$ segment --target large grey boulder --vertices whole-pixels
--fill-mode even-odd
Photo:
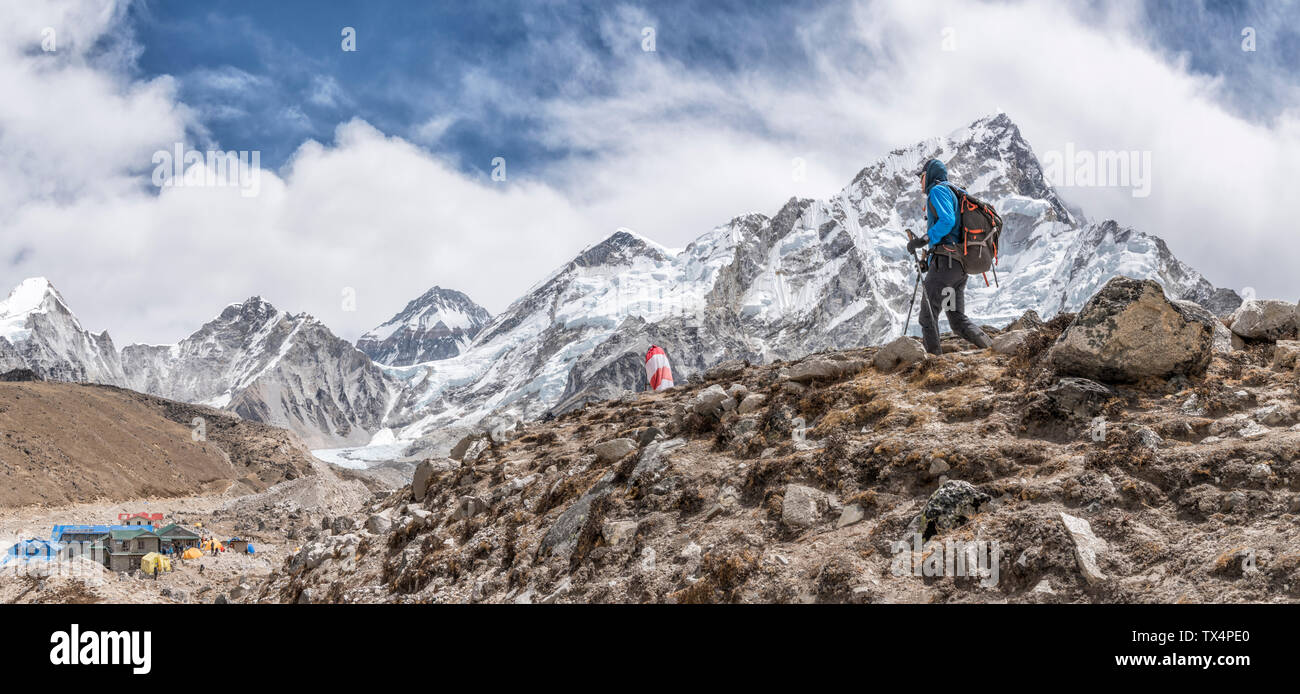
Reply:
[[[718,416],[725,410],[735,406],[735,401],[728,395],[721,385],[714,384],[700,391],[692,402],[692,408],[695,413],[706,416]]]
[[[829,505],[825,494],[818,490],[797,484],[789,484],[785,487],[782,503],[782,523],[789,528],[797,530],[804,529],[816,525],[820,522],[822,515]]]
[[[990,501],[991,497],[968,482],[957,480],[951,480],[941,485],[928,499],[921,513],[921,525],[927,538],[934,533],[958,527],[975,516],[981,506]]]
[[[1019,329],[1000,334],[992,338],[992,342],[991,349],[999,354],[1010,355],[1016,355],[1022,346],[1033,332],[1028,329]]]
[[[906,366],[924,360],[927,354],[923,346],[915,339],[903,336],[896,339],[881,349],[875,356],[874,364],[877,369],[884,372],[889,372],[901,366]]]
[[[1158,283],[1119,276],[1112,279],[1088,300],[1048,353],[1048,362],[1060,374],[1114,382],[1135,382],[1147,377],[1168,378],[1177,375],[1202,375],[1213,357],[1214,321],[1169,300]]]
[[[1077,377],[1064,377],[1044,392],[1059,413],[1084,419],[1089,419],[1098,414],[1104,406],[1115,394],[1109,387],[1091,380]]]
[[[638,449],[637,442],[630,438],[617,438],[596,444],[593,448],[599,463],[606,464],[614,462]]]
[[[1232,332],[1244,338],[1251,339],[1273,341],[1295,337],[1297,327],[1296,306],[1284,301],[1251,299],[1244,302],[1232,315],[1230,319]]]
[[[861,360],[853,359],[838,360],[818,357],[813,357],[790,367],[788,380],[798,383],[807,383],[820,380],[838,380],[855,374],[866,365]]]
[[[1175,303],[1181,307],[1197,315],[1199,319],[1211,324],[1214,330],[1213,347],[1214,353],[1227,354],[1235,350],[1233,334],[1211,311],[1195,302],[1188,300],[1176,300]]]
[[[740,403],[737,410],[738,414],[743,415],[754,412],[762,408],[766,402],[766,395],[759,393],[749,393]]]

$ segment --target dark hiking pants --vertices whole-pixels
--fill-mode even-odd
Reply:
[[[938,319],[940,312],[946,313],[950,326],[955,333],[979,347],[987,348],[992,342],[978,326],[974,325],[964,313],[964,291],[968,276],[960,262],[949,257],[940,255],[933,257],[932,264],[923,281],[923,298],[919,313],[919,322],[922,328],[923,340],[927,353],[941,354],[938,326]]]

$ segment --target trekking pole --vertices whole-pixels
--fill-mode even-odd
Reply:
[[[919,273],[918,273],[916,282],[914,286],[914,290],[909,305],[905,320],[905,324],[902,335],[905,337],[910,326],[910,314],[915,302],[916,297],[919,287],[921,278]]]
[[[918,292],[925,261],[916,257],[915,252],[908,250],[916,264],[917,270],[917,278],[915,283],[913,292],[905,319],[905,325],[902,335],[906,337],[910,322],[910,315]],[[916,238],[910,229],[904,229],[910,241]]]

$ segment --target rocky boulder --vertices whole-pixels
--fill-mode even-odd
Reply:
[[[791,367],[789,373],[789,380],[798,383],[807,383],[820,380],[827,381],[839,380],[853,375],[864,367],[864,362],[855,359],[839,360],[823,358],[810,358]]]
[[[992,342],[991,349],[999,354],[1010,355],[1014,355],[1018,353],[1021,347],[1032,333],[1032,331],[1027,329],[1014,330],[1000,334],[992,338]]]
[[[1284,301],[1251,299],[1244,302],[1230,317],[1231,331],[1242,338],[1260,340],[1275,341],[1295,337],[1297,327],[1296,306]]]
[[[941,485],[927,500],[920,517],[920,525],[926,539],[939,532],[958,527],[974,516],[982,505],[990,501],[991,497],[968,482],[957,480],[951,480]]]
[[[637,442],[630,438],[617,438],[596,444],[593,448],[599,463],[608,464],[614,462],[638,449]]]
[[[917,340],[905,336],[898,338],[879,350],[875,357],[874,362],[875,367],[883,372],[890,372],[897,368],[915,363],[924,360],[927,354],[924,348]]]
[[[1081,572],[1089,585],[1095,585],[1105,581],[1106,577],[1098,567],[1098,557],[1107,550],[1108,546],[1106,542],[1095,535],[1092,530],[1088,521],[1064,513],[1060,513],[1061,520],[1074,544],[1076,559]]]
[[[756,411],[762,408],[766,401],[766,396],[759,393],[751,393],[744,398],[740,403],[737,410],[740,415],[748,414]]]
[[[1200,375],[1204,373],[1213,355],[1214,321],[1169,300],[1158,283],[1151,280],[1137,280],[1121,276],[1113,278],[1088,300],[1048,353],[1048,361],[1059,374],[1113,382],[1134,382],[1148,377],[1167,378],[1177,375]]]
[[[1007,332],[1012,332],[1020,330],[1027,330],[1031,331],[1039,328],[1044,327],[1045,323],[1035,310],[1031,309],[1024,312],[1021,317],[1009,325],[1006,329]]]
[[[697,393],[692,403],[692,408],[695,413],[705,416],[720,416],[724,411],[735,407],[735,402],[720,385],[714,384]]]
[[[790,484],[785,487],[782,503],[782,523],[789,528],[796,530],[806,529],[819,523],[823,514],[829,505],[825,494],[813,488],[795,484]]]
[[[1280,340],[1275,344],[1273,367],[1280,369],[1293,369],[1300,370],[1300,341],[1286,340]]]
[[[1213,345],[1213,352],[1224,354],[1232,352],[1235,348],[1233,334],[1222,321],[1217,318],[1209,310],[1197,303],[1189,300],[1178,300],[1174,302],[1181,307],[1197,315],[1198,319],[1202,320],[1211,324],[1214,330]]]
[[[1055,410],[1064,415],[1085,419],[1090,419],[1101,411],[1106,402],[1116,395],[1106,386],[1091,380],[1077,377],[1064,377],[1044,392],[1053,405]]]

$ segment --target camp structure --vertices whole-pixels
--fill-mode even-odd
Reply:
[[[181,558],[187,560],[198,559],[202,557],[203,553],[196,547],[190,547],[181,554]]]
[[[76,556],[88,557],[99,563],[107,564],[107,551],[108,543],[102,539],[113,531],[153,531],[152,526],[102,525],[54,525],[52,531],[50,541],[57,549],[60,558],[67,559]]]
[[[163,514],[159,513],[150,513],[140,512],[138,513],[122,513],[118,515],[119,523],[130,526],[148,526],[153,527],[163,519]]]
[[[160,546],[174,554],[180,554],[190,548],[197,548],[202,540],[199,534],[179,524],[173,523],[159,529],[157,533],[160,539]]]
[[[222,551],[224,548],[221,542],[215,538],[211,538],[203,541],[200,545],[200,549],[208,553]]]
[[[144,555],[141,559],[140,569],[147,575],[153,575],[159,572],[168,572],[172,570],[170,559],[163,555],[157,552],[151,552]]]
[[[117,572],[128,572],[140,567],[142,558],[149,553],[156,553],[160,551],[160,537],[150,530],[136,528],[128,530],[113,530],[101,538],[105,551],[104,564],[111,570]]]
[[[249,549],[250,545],[248,540],[236,537],[227,541],[227,548],[231,551],[237,553],[249,553]]]

